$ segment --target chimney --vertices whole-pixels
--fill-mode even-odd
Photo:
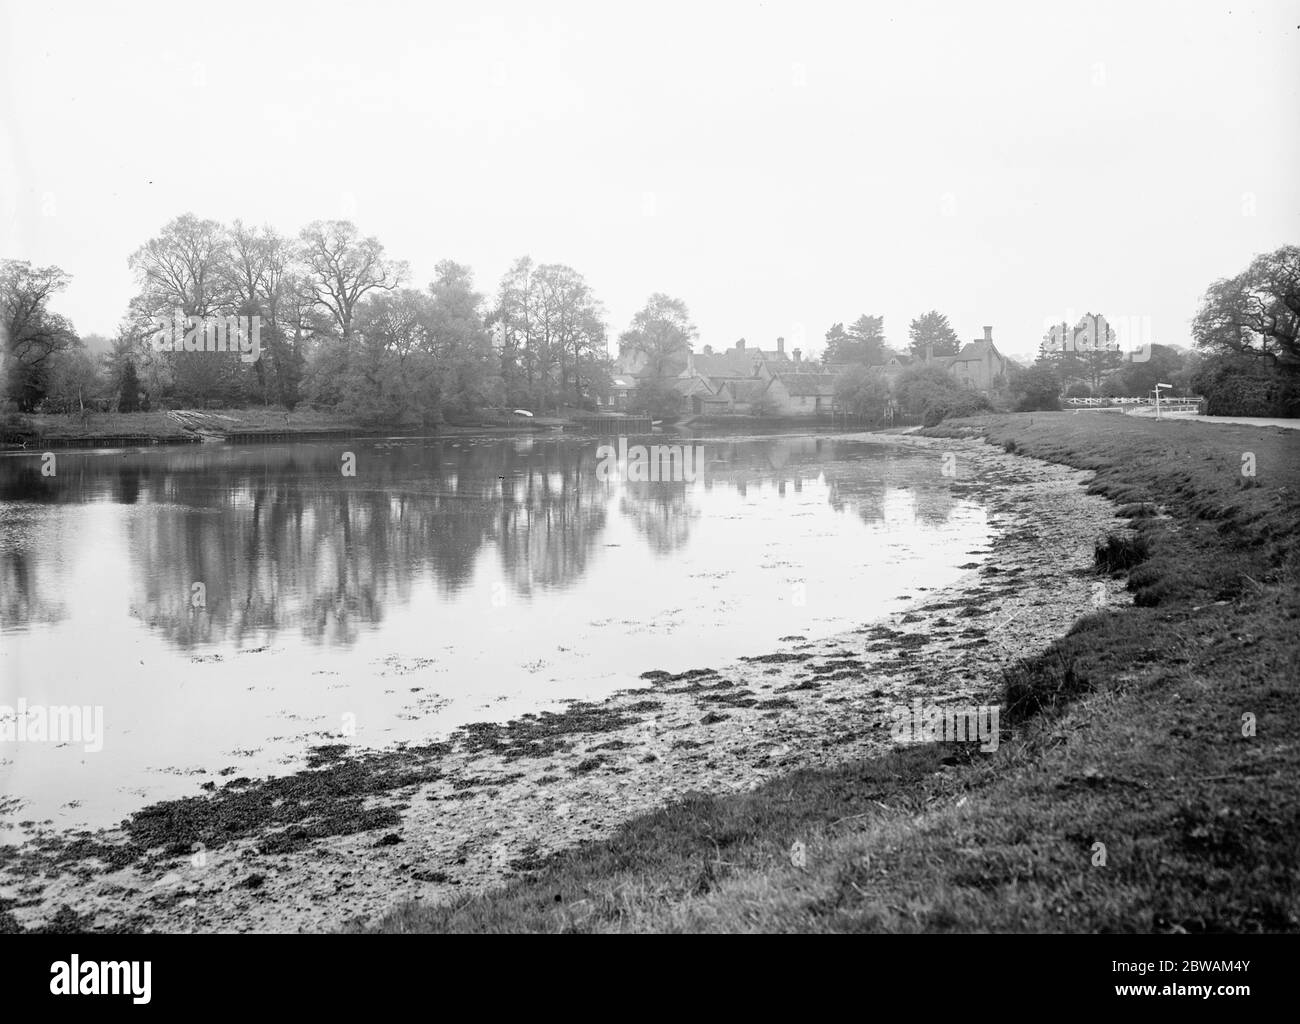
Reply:
[[[984,337],[983,340],[987,343],[992,344],[992,326],[983,326]]]
[[[737,341],[735,348],[738,350],[744,350],[746,346],[746,342],[744,338],[742,338]]]
[[[785,339],[782,337],[777,337],[777,350],[778,354],[784,355],[785,347]]]
[[[795,348],[793,351],[793,360],[796,365],[801,365],[801,349]]]

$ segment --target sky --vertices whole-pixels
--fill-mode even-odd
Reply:
[[[481,292],[494,293],[505,269],[521,255],[578,268],[603,303],[614,338],[654,291],[685,300],[705,344],[772,347],[777,336],[815,356],[831,323],[880,314],[890,344],[906,346],[909,320],[932,308],[945,313],[964,340],[991,326],[1004,353],[1033,353],[1047,323],[1091,311],[1143,325],[1146,342],[1190,344],[1189,323],[1208,284],[1241,271],[1255,254],[1300,241],[1300,2],[1090,2],[1082,4],[923,2],[494,3],[206,3],[0,0],[0,257],[62,266],[73,282],[54,304],[83,333],[114,333],[136,288],[127,257],[180,213],[266,225],[294,234],[311,220],[347,217],[410,265],[412,283],[425,287],[443,258],[469,264]]]

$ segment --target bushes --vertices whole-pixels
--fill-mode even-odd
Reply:
[[[854,366],[841,375],[835,385],[835,398],[839,407],[861,418],[882,423],[887,412],[890,395],[887,383],[865,366]]]
[[[1049,366],[1040,363],[1018,371],[1012,376],[1011,387],[1016,411],[1056,411],[1060,409],[1060,394],[1061,382],[1054,369]]]
[[[894,393],[898,405],[906,415],[922,417],[923,424],[928,427],[936,426],[942,419],[976,415],[994,410],[992,404],[987,397],[959,384],[941,367],[922,365],[910,368],[900,375],[895,384]]]
[[[648,379],[642,381],[633,393],[632,400],[632,411],[643,413],[657,419],[671,420],[680,416],[682,411],[682,397],[667,380]]]
[[[927,408],[932,406],[939,407],[957,390],[957,386],[947,371],[938,366],[916,365],[908,368],[898,377],[894,385],[894,397],[900,408],[907,416],[923,416]]]
[[[983,413],[993,411],[992,403],[983,395],[967,389],[956,388],[951,394],[935,398],[923,411],[923,424],[927,427],[935,426],[944,419],[974,416]]]
[[[1107,573],[1126,572],[1149,558],[1149,542],[1144,534],[1120,535],[1113,533],[1095,544],[1095,566],[1098,571]]]
[[[1295,375],[1281,373],[1258,360],[1234,356],[1222,356],[1205,362],[1192,380],[1193,388],[1205,398],[1205,413],[1209,415],[1292,417],[1300,414],[1300,382]]]

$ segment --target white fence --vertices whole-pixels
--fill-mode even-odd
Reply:
[[[1155,404],[1153,399],[1148,397],[1118,397],[1114,398],[1073,398],[1064,400],[1063,405],[1068,408],[1092,408],[1150,406]],[[1198,411],[1203,400],[1200,396],[1178,398],[1174,397],[1162,397],[1159,404],[1162,411]]]

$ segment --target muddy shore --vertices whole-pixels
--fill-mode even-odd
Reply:
[[[756,639],[753,656],[731,664],[670,675],[646,665],[642,686],[596,704],[573,704],[506,723],[469,726],[435,742],[378,752],[354,752],[340,742],[314,749],[312,770],[272,780],[233,779],[210,793],[143,808],[120,828],[90,833],[43,833],[23,846],[0,848],[0,926],[63,930],[318,931],[352,919],[371,920],[402,900],[453,900],[525,871],[557,849],[607,835],[623,820],[692,791],[740,791],[800,767],[822,766],[874,754],[891,744],[892,708],[917,700],[954,705],[998,704],[1003,665],[1044,648],[1089,610],[1129,600],[1121,581],[1102,580],[1091,572],[1095,537],[1124,527],[1108,501],[1084,493],[1090,474],[1003,453],[982,442],[866,434],[867,440],[934,452],[937,474],[947,451],[955,454],[953,492],[986,504],[993,533],[989,548],[970,552],[967,573],[953,588],[916,594],[907,611],[813,643],[796,636]]]

